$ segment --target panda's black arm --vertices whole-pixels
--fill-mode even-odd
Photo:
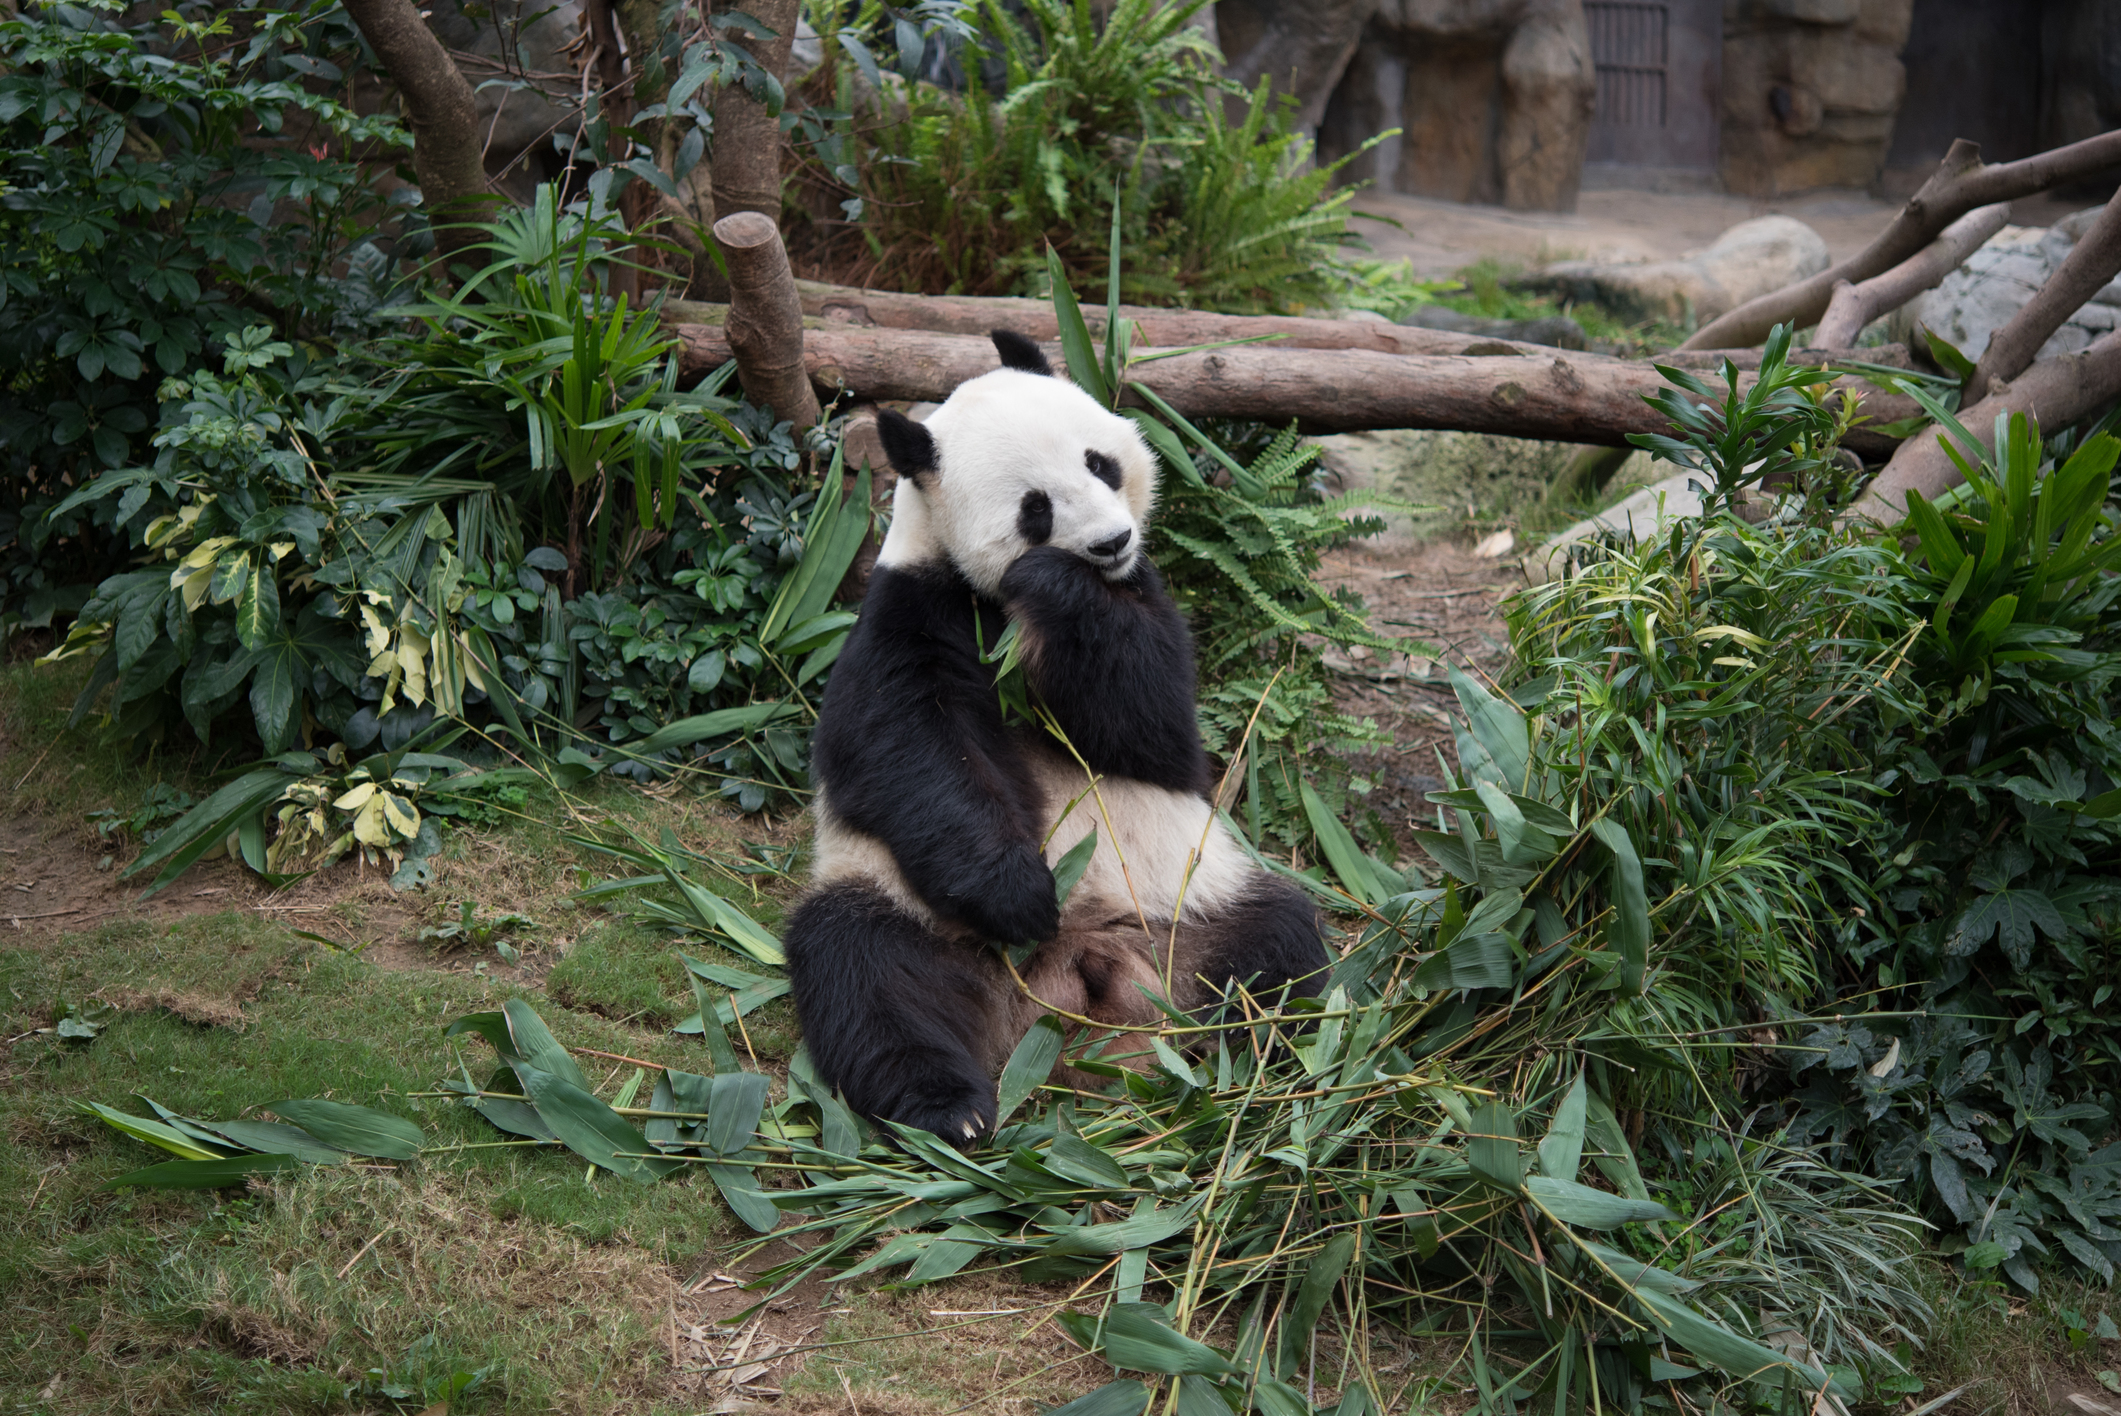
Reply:
[[[834,813],[852,827],[885,842],[911,888],[938,913],[964,922],[991,940],[1012,944],[1050,939],[1059,929],[1055,885],[1039,846],[1040,793],[1004,723],[990,668],[979,661],[971,586],[950,571],[877,567],[865,596],[861,616],[834,668],[813,744],[813,761]]]
[[[1060,547],[1042,546],[1025,553],[1004,574],[1000,589],[1011,614],[1023,624],[1026,670],[1032,686],[1083,759],[1094,771],[1136,779],[1174,790],[1206,792],[1211,780],[1195,712],[1196,673],[1189,630],[1145,556],[1123,582],[1109,584],[1094,566]]]

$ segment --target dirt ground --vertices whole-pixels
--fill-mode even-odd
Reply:
[[[1531,264],[1564,259],[1642,261],[1678,257],[1707,245],[1733,224],[1767,214],[1787,214],[1816,229],[1836,262],[1854,254],[1886,227],[1900,206],[1860,192],[1834,191],[1763,201],[1717,192],[1649,192],[1633,190],[1586,190],[1573,214],[1522,212],[1387,193],[1363,192],[1352,205],[1361,214],[1351,225],[1382,260],[1409,259],[1417,276],[1441,279],[1484,257]],[[2013,204],[2013,223],[2047,226],[2084,204],[2039,196]]]
[[[1479,557],[1451,538],[1373,549],[1362,542],[1327,556],[1320,578],[1323,583],[1352,590],[1362,597],[1377,631],[1414,642],[1395,655],[1328,653],[1327,664],[1336,673],[1335,706],[1352,717],[1371,720],[1389,741],[1372,751],[1351,754],[1351,761],[1372,785],[1364,801],[1393,830],[1405,851],[1413,847],[1407,831],[1433,828],[1433,809],[1424,795],[1442,789],[1441,763],[1456,764],[1452,722],[1460,713],[1445,665],[1454,665],[1485,682],[1503,670],[1509,651],[1498,604],[1523,581],[1513,562]]]

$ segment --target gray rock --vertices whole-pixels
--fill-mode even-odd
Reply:
[[[2006,226],[1932,290],[1919,295],[1887,320],[1888,337],[1921,348],[1923,330],[1935,333],[1970,359],[1979,360],[1991,339],[2037,292],[2102,210],[2093,208],[2073,214],[2047,229]],[[2044,358],[2077,351],[2121,325],[2121,279],[2103,288],[2051,336],[2035,357]]]
[[[1592,301],[1628,316],[1712,319],[1750,300],[1826,270],[1831,262],[1825,241],[1811,227],[1789,216],[1773,215],[1749,220],[1729,228],[1708,248],[1677,260],[1629,264],[1561,261],[1526,283],[1536,287],[1557,289],[1575,299]]]
[[[1577,322],[1565,316],[1553,316],[1535,319],[1515,320],[1479,317],[1439,305],[1423,305],[1402,316],[1397,322],[1401,325],[1445,330],[1492,338],[1576,350],[1586,349],[1586,333]]]
[[[1616,532],[1634,543],[1661,535],[1677,520],[1700,517],[1704,498],[1693,486],[1702,480],[1699,473],[1683,472],[1644,487],[1604,511],[1576,523],[1524,556],[1523,569],[1530,583],[1537,584],[1564,576],[1582,544]]]

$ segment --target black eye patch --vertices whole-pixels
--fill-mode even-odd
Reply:
[[[1020,503],[1018,529],[1027,542],[1035,546],[1045,544],[1051,537],[1053,526],[1053,512],[1050,498],[1045,492],[1034,490],[1025,493]]]
[[[1121,470],[1116,460],[1106,454],[1093,450],[1086,450],[1084,458],[1088,471],[1109,487],[1115,490],[1120,488],[1122,480]]]

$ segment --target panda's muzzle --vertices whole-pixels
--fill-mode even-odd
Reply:
[[[1129,527],[1102,541],[1091,544],[1086,549],[1089,556],[1106,561],[1117,559],[1125,550],[1133,539],[1133,529]]]

